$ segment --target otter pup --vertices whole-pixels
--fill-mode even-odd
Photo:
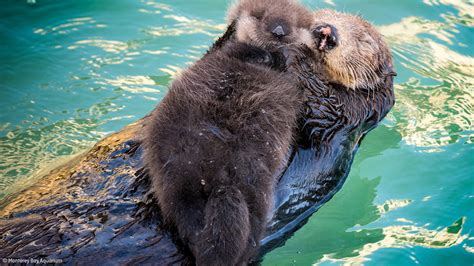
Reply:
[[[230,42],[221,49],[209,54],[189,68],[173,82],[168,93],[149,118],[144,140],[144,160],[152,177],[154,191],[166,221],[177,227],[178,235],[190,248],[198,265],[233,265],[245,263],[254,255],[267,221],[267,213],[273,202],[273,191],[276,179],[285,165],[299,109],[302,104],[302,94],[292,76],[259,64],[245,62],[233,55],[258,48],[246,44]]]
[[[312,12],[308,10],[296,0],[240,0],[230,7],[227,16],[227,20],[229,25],[226,31],[213,45],[210,49],[207,54],[211,53],[215,50],[220,49],[223,45],[229,41],[237,41],[253,45],[262,48],[273,48],[282,44],[309,43],[313,42],[312,36],[309,30],[313,21]],[[263,62],[270,64],[272,62]]]
[[[235,34],[234,38],[238,41],[264,48],[270,48],[284,44],[305,43],[311,42],[311,35],[308,30],[311,26],[313,21],[311,12],[295,0],[241,0],[228,10],[227,20],[230,25],[235,24]]]
[[[150,116],[144,138],[144,161],[152,177],[154,193],[157,198],[165,220],[176,227],[180,238],[187,244],[194,256],[198,265],[233,265],[247,263],[255,253],[267,222],[268,211],[273,203],[273,192],[276,181],[287,162],[292,135],[296,127],[296,121],[302,102],[302,93],[294,76],[282,70],[293,67],[287,63],[311,58],[298,50],[289,48],[274,49],[279,45],[293,42],[303,35],[297,26],[304,25],[309,28],[311,15],[291,0],[265,1],[256,2],[243,0],[229,10],[229,18],[234,21],[236,38],[220,44],[218,48],[212,50],[175,80],[170,87],[170,91]],[[310,34],[307,30],[304,36],[310,40]],[[301,19],[302,12],[306,20]],[[273,7],[280,2],[278,8]]]

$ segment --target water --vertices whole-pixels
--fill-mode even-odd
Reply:
[[[380,265],[474,265],[474,144],[473,112],[474,96],[474,2],[449,0],[359,2],[354,0],[304,1],[310,7],[327,7],[360,14],[380,28],[393,50],[398,74],[396,88],[397,102],[393,110],[379,127],[368,135],[358,153],[347,181],[342,190],[324,206],[283,246],[266,255],[263,265],[355,264]],[[52,165],[92,146],[96,141],[147,114],[167,92],[167,85],[177,72],[199,58],[225,27],[224,14],[228,3],[224,1],[131,1],[103,1],[3,0],[0,11],[0,198],[26,185],[30,184]]]

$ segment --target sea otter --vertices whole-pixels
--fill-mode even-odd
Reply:
[[[393,79],[396,74],[393,68],[392,55],[382,36],[370,23],[355,15],[328,10],[315,11],[311,30],[314,41],[308,46],[321,57],[322,61],[317,70],[321,73],[314,76],[310,73],[299,73],[306,76],[310,85],[315,84],[314,80],[325,79],[325,86],[312,86],[320,91],[315,94],[306,95],[304,113],[302,117],[291,163],[277,185],[274,217],[266,234],[270,235],[261,242],[267,244],[284,239],[283,235],[295,230],[305,222],[309,216],[321,206],[321,202],[326,202],[339,190],[348,174],[353,157],[363,137],[383,119],[394,104]],[[338,168],[331,167],[337,163]]]
[[[206,55],[174,81],[169,92],[151,116],[144,138],[144,159],[153,180],[153,188],[166,221],[177,228],[180,239],[190,247],[198,265],[246,264],[254,254],[266,226],[268,212],[273,203],[273,194],[277,178],[286,164],[303,98],[303,94],[296,78],[284,70],[293,68],[296,62],[313,59],[311,55],[290,47],[277,47],[283,44],[296,42],[304,36],[310,40],[310,31],[299,26],[309,27],[312,15],[294,1],[280,0],[277,9],[274,1],[257,2],[242,0],[229,10],[229,16],[235,23],[236,39]]]
[[[151,187],[148,176],[142,168],[142,154],[141,133],[148,116],[101,141],[89,152],[59,167],[30,187],[8,196],[0,201],[0,258],[60,258],[65,264],[90,263],[188,265],[188,254],[173,242],[170,235],[176,231],[161,227],[162,217],[158,211],[153,197],[146,195]],[[362,138],[379,123],[394,104],[393,78],[387,78],[373,88],[369,95],[366,89],[355,91],[336,84],[329,84],[331,93],[311,96],[305,105],[308,119],[317,119],[317,108],[311,107],[327,104],[327,109],[342,104],[343,112],[334,116],[342,121],[331,137],[317,145],[311,145],[312,137],[299,138],[295,154],[277,185],[278,203],[261,244],[264,252],[275,248],[282,243],[312,214],[338,191],[349,171],[350,165]],[[229,27],[229,31],[217,42],[214,48],[221,47],[233,36],[234,27]],[[320,115],[320,122],[313,121],[307,128],[310,133],[311,124],[319,126],[334,118]]]
[[[260,12],[260,6],[244,0],[231,9],[229,17],[235,27],[235,39],[239,43],[233,42],[203,58],[196,70],[200,70],[202,65],[210,68],[213,76],[204,76],[202,72],[192,70],[184,74],[183,81],[177,80],[176,99],[187,93],[198,99],[194,102],[186,99],[187,108],[178,107],[175,113],[170,106],[184,104],[180,101],[164,99],[161,113],[157,110],[153,123],[160,124],[160,128],[150,127],[144,147],[155,147],[144,153],[155,182],[156,193],[165,216],[169,222],[177,227],[181,239],[188,243],[199,264],[221,263],[232,255],[231,264],[246,262],[256,248],[266,221],[266,215],[273,199],[273,188],[276,176],[286,161],[293,139],[291,132],[295,128],[294,123],[302,97],[289,92],[291,86],[295,93],[298,82],[292,78],[293,86],[287,83],[273,89],[284,91],[290,98],[283,98],[294,108],[288,108],[286,113],[271,112],[261,117],[257,114],[253,114],[252,120],[238,113],[248,114],[249,110],[234,108],[243,106],[252,109],[248,102],[252,95],[271,96],[270,91],[257,91],[247,90],[258,84],[257,79],[250,78],[249,86],[241,83],[242,77],[222,77],[221,83],[209,83],[220,68],[224,74],[246,72],[238,68],[227,68],[224,63],[215,67],[209,62],[219,61],[234,64],[229,58],[238,59],[242,62],[252,62],[251,72],[257,71],[259,64],[275,64],[276,60],[269,52],[258,48],[267,48],[284,43],[303,43],[313,48],[313,52],[323,51],[329,53],[336,48],[339,40],[334,26],[315,23],[313,40],[309,44],[305,29],[297,27],[307,25],[306,20],[298,21],[296,16],[290,13],[280,14],[269,12]],[[302,129],[312,128],[307,134],[301,134],[311,140],[324,141],[344,123],[339,117],[344,115],[340,105],[332,103],[328,88],[319,79],[319,64],[312,63],[305,67],[297,66],[295,75],[304,83],[305,79],[313,81],[308,98],[326,96],[328,101],[308,104],[310,113],[303,117]],[[212,91],[211,98],[201,97],[197,91],[187,91],[197,77],[204,78],[203,93],[208,94],[207,86],[214,86],[224,91]],[[330,72],[330,65],[337,61],[325,61],[324,68],[330,81],[348,87],[346,76],[337,72]],[[269,97],[257,107],[265,110],[284,106],[279,102],[271,102]],[[256,140],[247,139],[250,136],[256,136],[265,131],[270,138],[263,138],[264,142],[271,149],[267,150]],[[360,76],[353,75],[353,82],[374,81],[368,77],[367,69],[360,69],[365,73]],[[182,124],[174,122],[183,112],[195,115]],[[226,150],[236,149],[237,160],[232,160],[226,154]],[[233,242],[231,249],[238,250],[232,254],[228,253],[229,247],[223,246],[222,242]],[[209,134],[213,138],[201,140],[195,136],[198,131],[200,135]],[[273,134],[261,123],[272,123],[272,130],[280,131]],[[238,127],[247,123],[254,125],[250,131]],[[180,142],[174,144],[175,136],[171,132],[180,132]],[[251,186],[242,185],[249,175],[253,181]],[[212,168],[206,161],[219,162],[220,167]],[[276,85],[262,78],[263,87]],[[233,101],[228,101],[234,93],[243,93]],[[228,58],[215,56],[223,51]],[[236,223],[230,223],[225,217],[235,219]],[[281,82],[276,75],[265,74]],[[213,98],[227,103],[221,106]],[[347,25],[339,25],[344,33]],[[236,86],[244,87],[244,91],[236,90]],[[321,116],[329,118],[321,124]],[[266,157],[272,157],[272,160],[261,161]],[[215,114],[226,114],[223,119]],[[383,61],[390,67],[392,62]],[[154,146],[156,142],[167,143]],[[300,9],[295,9],[297,14],[301,13]],[[258,34],[265,31],[272,34]],[[188,152],[186,146],[193,146]],[[371,82],[366,88],[376,84]],[[385,65],[379,69],[387,70]],[[376,31],[367,33],[374,35]],[[284,126],[284,131],[278,126]],[[362,56],[364,51],[359,51]]]
[[[231,42],[221,49],[197,62],[173,82],[168,93],[149,118],[143,145],[145,149],[143,157],[152,177],[153,188],[165,220],[177,228],[180,239],[190,247],[198,265],[235,265],[247,262],[254,254],[266,225],[268,212],[273,202],[273,193],[277,178],[286,164],[288,152],[296,126],[296,119],[302,104],[303,94],[292,75],[275,70],[263,65],[241,61],[240,54],[256,48],[245,44]]]

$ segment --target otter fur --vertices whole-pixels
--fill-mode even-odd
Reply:
[[[357,76],[351,66],[360,66],[358,60],[345,68],[327,58],[335,57],[334,49],[344,50],[343,43],[335,36],[337,27],[346,30],[341,25],[331,26],[332,32],[322,32],[317,15],[308,20],[308,16],[293,16],[293,12],[274,12],[269,8],[256,12],[264,1],[258,2],[243,0],[229,10],[230,26],[223,39],[218,40],[208,54],[180,76],[172,85],[168,94],[151,116],[144,143],[145,150],[144,157],[153,179],[155,193],[167,222],[177,227],[179,236],[190,248],[198,265],[244,264],[254,255],[267,220],[267,215],[272,203],[275,184],[287,161],[289,152],[294,143],[293,132],[301,132],[296,129],[296,119],[301,118],[299,110],[303,102],[301,79],[306,77],[319,87],[317,91],[326,93],[331,90],[319,81],[319,77],[325,77],[335,84],[349,88],[374,88],[377,82],[366,71]],[[324,52],[324,74],[320,75],[318,64],[310,64],[311,68],[294,67],[292,72],[281,73],[282,67],[279,61],[280,53],[270,53],[274,47],[286,43],[302,43],[312,48],[315,55],[307,57],[313,60],[319,50]],[[309,125],[313,128],[309,134],[300,134],[314,140],[317,131],[323,135],[338,128],[326,123],[314,123],[326,114],[323,107],[312,104],[305,114],[303,128]],[[374,72],[382,76],[391,74],[385,70],[391,69],[391,59],[389,51],[388,57],[380,59],[386,63]],[[336,101],[330,101],[331,112],[335,110],[334,124],[341,124],[337,119],[342,113]],[[333,65],[346,69],[345,75],[334,70]],[[305,14],[299,9],[294,7],[298,14]],[[310,28],[314,35],[308,37]],[[281,0],[287,4],[296,2]]]
[[[327,9],[323,9],[315,12],[313,15],[314,20],[312,24],[311,29],[315,42],[310,46],[323,52],[324,76],[329,81],[343,86],[352,89],[362,88],[367,89],[374,88],[385,81],[385,77],[397,75],[393,70],[392,58],[391,53],[381,34],[370,23],[358,16]]]
[[[303,94],[295,76],[283,71],[287,68],[286,62],[296,62],[304,58],[312,58],[311,54],[305,55],[291,48],[275,49],[283,44],[296,42],[301,36],[312,37],[306,28],[304,35],[300,25],[309,28],[312,15],[294,1],[286,0],[256,2],[242,0],[230,9],[229,18],[235,26],[236,38],[211,51],[174,81],[169,92],[150,117],[144,140],[144,160],[153,179],[153,188],[166,221],[176,227],[180,238],[190,249],[199,265],[234,265],[246,263],[255,255],[273,203],[274,188],[277,179],[286,165],[303,98]],[[289,10],[282,9],[284,4]]]
[[[198,265],[235,265],[247,262],[254,255],[266,224],[268,212],[273,202],[273,191],[277,178],[286,164],[288,151],[296,125],[296,121],[302,102],[302,94],[291,75],[283,73],[264,65],[242,61],[242,54],[258,55],[263,53],[248,53],[258,48],[238,42],[230,42],[221,49],[206,56],[188,69],[173,82],[168,93],[149,118],[144,140],[144,161],[152,177],[154,191],[166,222],[176,227],[181,240],[188,245]]]
[[[228,11],[227,20],[229,24],[235,23],[235,39],[240,42],[251,44],[263,48],[270,48],[284,44],[293,44],[311,42],[311,35],[309,31],[313,21],[311,12],[295,0],[241,0],[234,4]]]

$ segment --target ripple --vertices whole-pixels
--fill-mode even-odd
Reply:
[[[155,81],[151,78],[147,76],[120,76],[115,79],[105,79],[105,82],[96,82],[99,84],[108,84],[117,87],[119,87],[124,90],[133,93],[160,93],[161,91],[155,88],[151,87],[157,85]]]
[[[384,238],[381,240],[374,243],[365,244],[361,249],[356,251],[358,255],[353,257],[339,258],[335,258],[330,255],[324,255],[322,259],[318,262],[324,262],[339,263],[353,265],[360,265],[370,260],[369,256],[381,249],[388,248],[401,248],[417,246],[431,248],[447,248],[458,245],[468,238],[467,234],[461,234],[466,218],[462,217],[449,226],[438,230],[430,230],[422,226],[408,225],[383,227],[383,232]],[[410,257],[416,261],[416,257],[412,256]],[[469,248],[464,248],[468,251]]]
[[[149,54],[156,55],[160,55],[168,53],[168,51],[164,50],[145,50],[142,52]]]
[[[172,6],[166,4],[153,1],[145,1],[145,5],[146,5],[150,8],[154,8],[156,10],[172,12],[173,10]]]
[[[172,77],[176,77],[183,69],[181,67],[172,65],[167,65],[166,67],[160,68],[158,69],[161,71],[165,73],[170,75]]]
[[[8,132],[6,136],[0,138],[0,154],[2,154],[0,161],[0,191],[5,191],[14,184],[18,176],[29,177],[21,179],[22,183],[32,182],[44,166],[51,163],[59,158],[77,153],[93,145],[99,139],[104,135],[99,132],[93,133],[94,129],[98,126],[98,122],[91,119],[71,119],[51,124],[38,129],[16,129]],[[5,195],[0,194],[0,199]]]
[[[474,16],[473,18],[474,10],[473,3],[468,1],[448,0],[423,0],[424,3],[430,6],[437,5],[446,5],[451,6],[458,10],[459,12],[457,16],[457,21],[464,25],[464,22],[466,26],[474,26]],[[452,19],[455,16],[451,16]]]
[[[452,44],[451,39],[455,39],[455,32],[450,24],[413,17],[408,17],[397,23],[381,27],[380,28],[393,48],[394,53],[402,66],[418,76],[412,76],[405,82],[396,85],[397,103],[393,111],[399,130],[406,144],[427,148],[423,151],[442,151],[441,147],[463,140],[467,140],[472,136],[474,116],[473,111],[474,99],[473,95],[474,81],[474,58],[454,52],[446,46],[438,43],[430,38],[421,38],[420,34],[428,34]]]
[[[146,31],[150,34],[154,36],[177,36],[181,35],[202,34],[214,37],[218,36],[221,32],[225,30],[226,26],[225,24],[215,24],[215,22],[206,20],[188,18],[184,16],[172,15],[163,15],[164,18],[172,20],[176,22],[173,26],[159,26],[151,27]]]
[[[124,42],[111,40],[80,40],[75,43],[75,45],[72,45],[68,47],[69,50],[73,50],[86,45],[100,48],[105,51],[111,53],[119,53],[128,49],[128,44]]]
[[[376,206],[380,214],[383,214],[391,211],[397,209],[404,207],[410,204],[413,201],[406,199],[408,200],[387,200],[384,204]]]
[[[93,18],[89,17],[81,17],[77,18],[67,19],[64,23],[54,26],[49,26],[42,28],[37,28],[32,31],[36,34],[41,35],[54,34],[52,35],[58,34],[62,35],[67,34],[78,31],[81,29],[94,28],[101,28],[106,27],[106,25],[97,23]]]

